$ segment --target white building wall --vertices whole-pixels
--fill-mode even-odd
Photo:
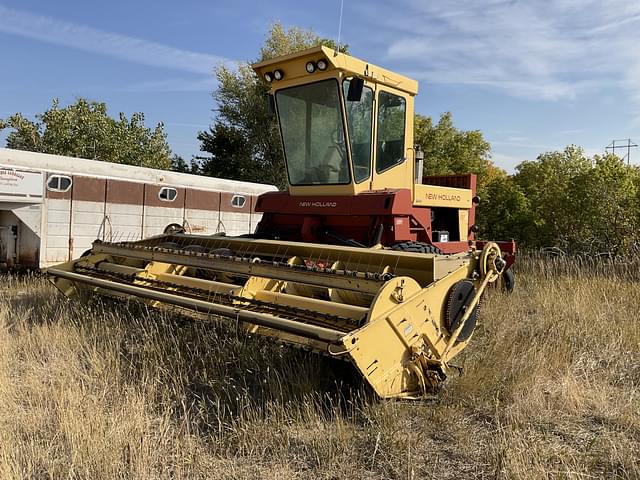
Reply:
[[[183,225],[184,219],[184,209],[182,208],[158,207],[146,205],[145,207],[144,218],[144,228],[143,235],[145,238],[163,233],[165,228],[170,224],[174,223],[179,225]]]
[[[217,210],[185,209],[185,218],[187,230],[189,233],[200,234],[215,234],[219,229],[220,214]]]
[[[249,233],[254,233],[256,229],[257,226],[262,218],[262,213],[254,212],[252,212],[250,218],[250,229]]]
[[[91,248],[93,242],[102,235],[102,227],[104,220],[104,202],[80,201],[74,200],[72,204],[71,236],[72,238],[72,258],[77,258],[82,255],[85,251]]]
[[[229,236],[240,235],[245,234],[250,232],[250,213],[239,213],[235,212],[221,211],[220,216],[221,224],[220,231]]]
[[[46,212],[46,243],[46,248],[42,263],[47,265],[69,261],[69,239],[71,210],[70,212],[71,203],[70,199],[58,199],[46,198],[44,205]]]
[[[105,231],[105,241],[129,241],[138,240],[142,238],[143,205],[138,205],[111,203],[107,203],[106,208]]]
[[[20,223],[19,238],[23,250],[39,253],[40,266],[45,267],[68,261],[79,256],[88,249],[96,238],[113,241],[144,238],[162,233],[168,224],[185,225],[190,232],[198,234],[224,233],[228,235],[238,235],[253,232],[262,216],[247,206],[243,208],[228,208],[233,195],[245,195],[248,200],[266,191],[276,190],[273,186],[225,180],[75,158],[4,149],[0,149],[0,168],[4,173],[4,187],[0,189],[1,210],[13,211]],[[65,175],[73,178],[72,190],[65,192],[45,191],[44,186],[49,175]],[[180,192],[174,203],[168,202],[159,204],[158,190],[172,186]],[[16,202],[16,193],[26,205],[15,208],[7,206],[6,202]],[[220,202],[224,195],[224,206]]]

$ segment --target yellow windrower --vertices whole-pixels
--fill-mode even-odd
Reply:
[[[469,336],[461,341],[460,334],[476,310],[484,289],[498,278],[504,266],[497,244],[489,243],[483,250],[449,256],[278,241],[176,234],[160,236],[133,243],[95,243],[89,255],[47,270],[56,286],[67,296],[75,296],[81,288],[104,295],[140,299],[154,306],[169,305],[204,314],[221,316],[243,322],[248,332],[268,336],[321,353],[352,361],[380,397],[418,397],[432,390],[446,375],[449,363],[467,344]],[[469,281],[472,287],[454,310],[456,286]]]
[[[467,346],[475,328],[480,300],[487,286],[498,279],[506,267],[497,243],[487,243],[479,250],[473,241],[466,242],[471,191],[443,186],[429,187],[414,183],[414,162],[401,161],[385,170],[370,172],[369,180],[358,182],[358,165],[350,165],[346,178],[350,181],[321,182],[321,178],[340,179],[341,173],[314,171],[310,183],[289,186],[291,196],[313,195],[310,205],[323,195],[353,196],[383,188],[410,186],[414,205],[448,209],[455,214],[452,226],[460,229],[465,251],[448,255],[395,250],[378,243],[369,248],[252,237],[233,237],[170,233],[132,242],[94,242],[92,249],[80,258],[48,269],[48,274],[58,289],[71,298],[84,291],[117,298],[138,299],[157,308],[174,307],[193,312],[195,319],[208,314],[240,322],[250,335],[262,335],[352,363],[375,391],[382,398],[418,398],[434,390],[446,376],[451,360]],[[407,118],[413,117],[413,96],[417,91],[417,82],[321,46],[311,50],[254,65],[256,72],[285,88],[315,84],[325,78],[362,76],[366,84],[405,96]],[[323,126],[336,120],[333,112],[308,108],[306,121]],[[315,132],[307,132],[307,152],[290,150],[288,157],[299,155],[303,161],[296,168],[308,165]],[[329,148],[322,147],[328,166],[334,157],[334,149],[344,148],[334,137]],[[408,126],[400,151],[413,151],[413,129]],[[280,107],[288,101],[294,110],[299,94],[291,89]],[[290,176],[306,173],[289,169]],[[335,157],[344,164],[346,157]],[[395,146],[383,145],[389,151]]]

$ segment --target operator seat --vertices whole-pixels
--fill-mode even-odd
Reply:
[[[332,145],[327,148],[325,155],[320,163],[314,170],[314,183],[327,184],[335,184],[348,183],[349,179],[349,172],[346,158],[341,150],[341,146],[337,145]]]

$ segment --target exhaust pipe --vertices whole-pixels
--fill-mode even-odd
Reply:
[[[423,174],[424,153],[419,145],[414,146],[415,158],[415,184],[422,184]]]

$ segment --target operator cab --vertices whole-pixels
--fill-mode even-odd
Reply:
[[[390,188],[412,188],[414,176],[413,120],[413,98],[417,91],[417,85],[415,81],[322,46],[255,64],[253,67],[260,77],[269,83],[278,117],[288,174],[289,190],[292,195],[354,195],[363,191]]]
[[[382,68],[322,46],[252,65],[256,73],[270,85],[270,102],[277,113],[288,174],[288,191],[263,195],[256,203],[256,211],[264,213],[257,232],[264,238],[275,238],[318,243],[337,243],[362,246],[393,245],[405,242],[424,242],[446,253],[465,252],[474,236],[476,176],[471,174],[422,177],[422,161],[414,149],[414,98],[419,88],[416,81]]]

